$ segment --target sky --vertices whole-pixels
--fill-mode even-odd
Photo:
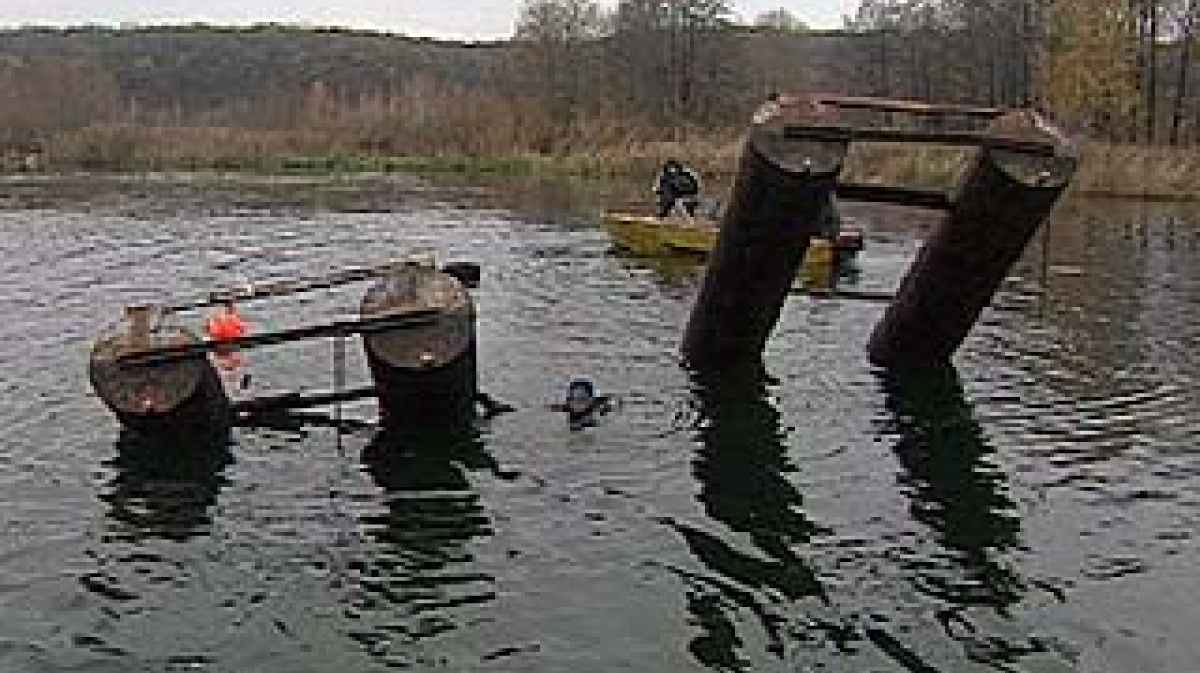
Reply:
[[[245,24],[270,21],[293,24],[328,26],[332,25],[442,38],[485,40],[511,36],[520,0],[209,0],[202,2],[191,0],[0,0],[0,26],[153,23],[184,23]],[[748,20],[765,11],[783,7],[815,27],[839,27],[843,14],[852,12],[858,0],[732,0],[730,4],[741,18]],[[614,4],[614,0],[604,0],[602,4]]]

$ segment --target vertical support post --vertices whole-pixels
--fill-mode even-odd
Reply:
[[[702,287],[689,319],[682,347],[684,358],[696,370],[717,371],[748,366],[761,367],[761,355],[806,252],[809,238],[820,231],[820,215],[833,196],[850,140],[840,133],[791,133],[782,116],[826,120],[830,112],[816,101],[772,101],[758,114],[746,140],[728,207],[724,215],[717,243],[708,264]]]
[[[97,395],[117,416],[124,427],[144,435],[185,441],[222,439],[228,432],[231,419],[229,400],[223,388],[220,377],[207,357],[202,354],[192,358],[152,365],[121,363],[122,356],[158,348],[183,346],[197,343],[197,338],[190,332],[174,325],[157,325],[161,308],[152,306],[134,306],[126,309],[124,319],[113,326],[94,344],[89,359],[89,378]]]
[[[991,130],[995,135],[1055,141],[1059,148],[1054,157],[983,147],[961,183],[949,217],[933,231],[903,280],[896,297],[873,332],[868,348],[871,361],[884,368],[945,367],[1033,236],[1053,208],[1072,177],[1077,163],[1062,135],[1031,111],[1020,111],[997,119]]]
[[[336,428],[336,435],[337,449],[340,457],[343,453],[342,437],[343,429],[342,402],[340,397],[346,386],[346,338],[344,334],[339,334],[334,337],[333,350],[333,394],[339,398],[335,404],[334,417]]]
[[[152,320],[158,315],[158,311],[155,307],[147,305],[127,306],[125,312],[129,324],[128,339],[128,346],[132,349],[145,349],[150,341],[152,329]]]
[[[368,363],[377,393],[383,425],[389,429],[402,431],[461,427],[473,421],[475,400],[478,394],[474,303],[463,285],[455,277],[426,266],[412,264],[400,267],[369,290],[363,299],[361,313],[365,318],[421,310],[437,312],[428,325],[403,330],[379,332],[364,335],[363,341]]]

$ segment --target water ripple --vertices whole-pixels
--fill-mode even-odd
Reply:
[[[9,181],[0,217],[0,306],[11,318],[0,325],[3,515],[0,665],[4,670],[613,670],[826,671],[1132,670],[1102,662],[1138,660],[1145,670],[1179,670],[1200,655],[1178,624],[1194,624],[1195,579],[1178,569],[1193,557],[1200,514],[1200,468],[1196,464],[1200,319],[1191,214],[1069,204],[1016,269],[967,342],[952,376],[900,381],[871,370],[863,354],[880,305],[796,298],[787,305],[765,358],[773,378],[720,383],[693,376],[678,365],[678,340],[698,284],[698,266],[614,256],[593,214],[627,196],[614,186],[526,182],[442,185],[414,179],[231,181],[209,175]],[[210,289],[384,261],[419,249],[482,263],[485,279],[478,290],[481,385],[518,410],[481,425],[473,435],[406,444],[365,431],[339,437],[326,427],[241,430],[229,445],[195,453],[125,437],[86,387],[89,342],[130,303],[205,296]],[[878,291],[894,287],[918,246],[922,224],[850,206],[868,231],[862,282]],[[255,375],[273,387],[324,386],[330,381],[327,343],[253,352]],[[346,288],[245,308],[255,326],[278,326],[353,313],[363,288]],[[576,433],[547,409],[570,379],[586,377],[615,398],[618,408],[595,428]],[[365,363],[355,353],[350,374],[365,381]],[[346,411],[369,420],[370,406]]]

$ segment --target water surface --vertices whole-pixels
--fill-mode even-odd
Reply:
[[[530,182],[469,184],[404,179],[312,182],[167,176],[116,178],[8,180],[0,198],[0,343],[4,537],[0,543],[0,669],[7,671],[546,671],[1086,671],[1191,670],[1199,659],[1195,529],[1200,511],[1200,463],[1196,462],[1200,233],[1195,209],[1106,202],[1065,204],[1009,280],[958,356],[958,376],[917,382],[884,380],[865,362],[864,345],[883,308],[877,303],[796,298],[789,303],[766,357],[772,380],[711,384],[680,369],[676,349],[695,289],[696,267],[615,256],[595,213],[632,195],[620,186]],[[92,340],[128,303],[203,296],[211,288],[386,260],[419,248],[484,264],[484,281],[477,292],[482,386],[518,409],[453,440],[398,445],[363,427],[343,435],[324,425],[241,429],[223,450],[192,452],[126,438],[87,386],[86,355]],[[850,206],[869,234],[862,283],[873,290],[894,288],[930,219]],[[257,385],[327,387],[332,377],[328,342],[253,352]],[[353,310],[365,288],[352,287],[246,308],[261,329],[339,317]],[[545,406],[581,375],[620,399],[619,409],[595,428],[576,433]],[[345,416],[370,422],[368,404],[347,407]],[[351,380],[364,381],[362,360],[352,357]]]

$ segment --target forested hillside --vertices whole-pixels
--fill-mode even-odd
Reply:
[[[79,151],[80,131],[92,152],[129,151],[131,129],[182,129],[179,142],[197,141],[196,128],[271,131],[258,137],[263,145],[277,146],[282,132],[290,135],[294,151],[359,151],[427,154],[532,151],[551,154],[643,138],[676,137],[685,129],[721,128],[743,121],[749,108],[771,89],[810,90],[844,86],[851,62],[839,56],[845,34],[737,27],[715,20],[683,38],[665,44],[656,32],[592,33],[578,36],[518,35],[515,40],[481,44],[437,41],[369,32],[265,25],[244,29],[204,26],[137,28],[21,29],[0,32],[0,142],[19,149],[51,142],[57,152]],[[106,148],[94,145],[116,134],[125,139]],[[248,142],[246,134],[237,134],[238,145]],[[681,77],[691,91],[679,92]]]
[[[233,102],[295,96],[307,92],[316,81],[345,92],[375,91],[422,75],[468,87],[484,86],[504,47],[419,40],[390,35],[329,29],[315,30],[268,25],[244,29],[199,26],[122,29],[89,28],[64,30],[32,29],[0,32],[0,62],[10,74],[56,65],[78,71],[90,71],[101,83],[115,85],[117,99],[151,109],[178,111],[185,115],[219,109]],[[54,83],[38,76],[42,87],[53,87]]]
[[[998,106],[1039,106],[1081,137],[1126,143],[1192,145],[1200,136],[1194,42],[1199,0],[863,0],[842,31],[812,31],[785,10],[770,11],[749,26],[732,21],[732,6],[722,0],[620,0],[612,10],[592,0],[524,0],[512,39],[486,44],[444,42],[360,31],[279,26],[32,29],[0,31],[0,147],[9,159],[35,153],[49,161],[86,166],[237,165],[247,158],[271,156],[547,157],[621,155],[660,141],[729,143],[755,106],[770,92],[827,92],[930,99]]]

